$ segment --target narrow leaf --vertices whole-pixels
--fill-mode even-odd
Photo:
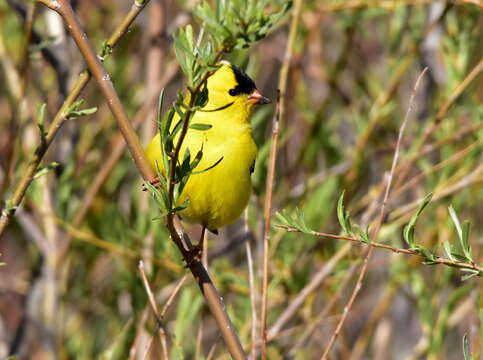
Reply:
[[[452,220],[455,227],[457,231],[458,236],[461,241],[462,238],[462,230],[461,225],[458,218],[456,213],[453,207],[449,205],[448,209]]]
[[[212,128],[212,125],[208,124],[200,123],[193,123],[192,125],[191,123],[189,127],[194,130],[202,131],[206,131]]]

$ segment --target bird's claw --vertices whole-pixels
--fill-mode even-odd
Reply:
[[[195,261],[200,262],[201,262],[203,249],[202,248],[199,244],[194,246],[188,251],[186,258],[185,256],[186,266],[186,268],[190,268],[193,264]]]

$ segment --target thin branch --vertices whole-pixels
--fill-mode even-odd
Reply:
[[[394,174],[399,156],[400,147],[405,128],[412,110],[415,96],[420,82],[428,68],[425,68],[418,77],[411,93],[408,107],[403,122],[399,131],[397,143],[393,159],[381,208],[379,217],[372,235],[375,243],[378,238],[379,232],[383,223],[385,214],[385,208],[388,200]],[[362,286],[362,282],[365,276],[367,269],[369,260],[371,257],[375,246],[370,246],[366,253],[357,282],[347,304],[344,309],[343,314],[337,325],[321,358],[321,360],[326,360],[328,355],[338,336],[360,290]]]
[[[256,299],[256,289],[254,273],[253,260],[251,247],[250,240],[250,230],[248,224],[248,211],[249,210],[245,209],[244,216],[244,228],[246,235],[246,239],[245,243],[246,247],[247,261],[249,280],[250,297],[251,315],[251,347],[250,352],[251,356],[251,360],[256,360],[256,353],[257,331],[257,322]]]
[[[185,274],[179,281],[176,285],[176,287],[175,287],[166,301],[160,314],[161,319],[163,319],[168,309],[172,303],[174,299],[181,289],[187,279],[187,277]]]
[[[268,169],[265,201],[264,210],[264,222],[263,245],[263,262],[262,266],[263,270],[261,309],[261,333],[262,337],[261,346],[261,354],[262,360],[266,360],[267,335],[267,313],[268,291],[268,287],[269,269],[268,265],[270,232],[271,223],[272,201],[272,197],[275,173],[275,169],[277,154],[277,149],[279,129],[280,111],[280,89],[277,95],[276,109],[272,124],[272,129],[271,148]]]
[[[272,124],[272,134],[270,155],[268,171],[266,183],[266,195],[264,207],[264,222],[263,245],[263,269],[262,290],[261,313],[261,334],[262,338],[261,345],[261,356],[262,360],[267,359],[267,316],[268,286],[269,270],[268,266],[269,246],[273,189],[277,156],[277,147],[280,122],[284,121],[286,106],[286,95],[288,80],[288,76],[291,63],[293,50],[297,33],[300,16],[303,3],[301,0],[295,0],[287,43],[284,55],[283,63],[281,68],[278,88],[276,112]]]
[[[379,248],[391,251],[391,252],[400,254],[421,256],[419,252],[403,248],[396,247],[385,244],[373,242],[369,242],[369,243],[358,238],[337,235],[319,232],[312,232],[311,234],[315,236],[333,239],[348,241],[357,243],[361,245],[367,245],[374,248]],[[483,276],[483,267],[472,263],[457,261],[452,260],[440,257],[436,257],[434,261],[435,264],[441,264],[453,267],[464,269],[468,269],[477,271]],[[288,226],[282,225],[278,226],[282,228],[289,232],[295,232],[300,233],[301,231],[295,228]]]
[[[148,296],[149,302],[153,313],[156,320],[159,332],[161,347],[162,345],[162,351],[163,359],[168,360],[168,353],[166,337],[166,332],[163,325],[162,318],[159,312],[150,286],[144,269],[144,264],[141,259],[138,266],[145,289]]]

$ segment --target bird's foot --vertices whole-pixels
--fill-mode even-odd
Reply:
[[[185,258],[186,264],[186,268],[190,268],[193,264],[195,262],[201,262],[202,258],[203,249],[202,248],[202,244],[197,244],[192,247],[188,252],[186,257]]]

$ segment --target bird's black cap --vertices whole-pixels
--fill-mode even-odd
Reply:
[[[242,70],[235,65],[231,64],[232,69],[235,75],[236,83],[237,81],[237,86],[230,90],[230,95],[235,96],[241,94],[251,94],[256,88],[256,86],[252,79]]]

